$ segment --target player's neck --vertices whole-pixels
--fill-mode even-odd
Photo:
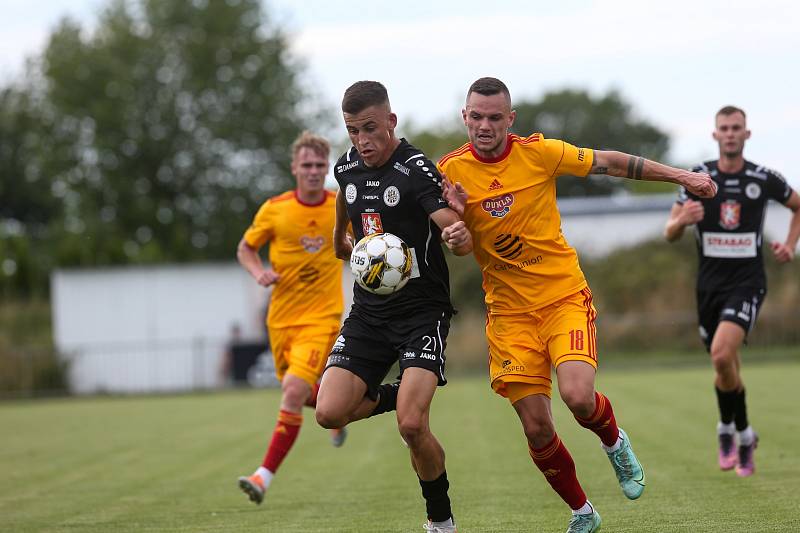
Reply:
[[[323,203],[325,196],[325,190],[303,190],[298,187],[295,191],[296,198],[299,202],[305,205],[309,205],[314,206]]]
[[[741,152],[739,155],[731,157],[721,154],[718,163],[718,170],[723,173],[728,174],[735,174],[741,172],[745,165],[745,160]]]

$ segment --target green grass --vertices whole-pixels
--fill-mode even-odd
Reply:
[[[273,532],[378,532],[421,531],[425,508],[391,415],[353,424],[347,445],[340,449],[330,448],[326,432],[316,426],[309,410],[298,442],[279,472],[262,506],[251,505],[236,487],[236,476],[251,472],[261,459],[279,400],[277,390],[161,397],[95,398],[0,403],[0,531],[19,532]],[[717,470],[715,451],[715,409],[710,368],[607,370],[599,375],[598,388],[609,396],[647,471],[648,487],[642,499],[631,503],[622,496],[607,460],[594,435],[578,427],[558,400],[553,405],[559,434],[573,454],[585,490],[604,518],[604,532],[755,532],[800,530],[800,419],[794,406],[800,365],[794,360],[745,367],[751,416],[761,436],[756,475],[746,480]],[[431,425],[445,447],[455,515],[462,533],[495,531],[562,532],[569,514],[529,459],[520,426],[506,401],[493,395],[482,377],[455,377],[435,398]]]

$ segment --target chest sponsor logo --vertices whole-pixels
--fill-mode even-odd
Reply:
[[[394,207],[399,203],[400,199],[400,194],[398,189],[394,186],[388,186],[384,192],[383,196],[383,200],[386,205],[390,207]]]
[[[378,180],[366,180],[366,186],[369,187],[379,187],[380,185],[380,181]]]
[[[505,259],[512,260],[518,257],[522,253],[523,245],[518,235],[508,234],[498,234],[494,241],[494,246],[495,250],[499,256]]]
[[[312,237],[310,236],[302,236],[300,239],[300,244],[302,245],[306,252],[315,253],[319,251],[324,244],[324,238],[321,236]]]
[[[396,171],[397,170],[407,176],[410,175],[410,169],[407,167],[403,165],[398,162],[395,162],[393,167]]]
[[[362,195],[362,199],[365,200],[375,200],[379,199],[379,196],[377,195],[370,195],[364,194],[366,195]]]
[[[761,195],[761,187],[756,183],[749,183],[745,188],[745,193],[747,197],[754,200],[759,198]]]
[[[310,284],[316,282],[320,274],[319,270],[309,265],[306,265],[300,270],[298,278],[300,282],[306,284]]]
[[[756,257],[757,253],[755,232],[732,233],[714,232],[704,232],[702,238],[702,244],[703,254],[705,257],[720,258],[751,258]]]
[[[353,161],[355,162],[348,163],[337,167],[337,172],[339,173],[347,171],[353,168],[358,165],[358,161]]]
[[[356,200],[357,194],[357,189],[355,185],[351,183],[345,187],[345,199],[348,204],[352,204]]]
[[[361,213],[362,224],[362,228],[364,235],[370,235],[376,233],[383,233],[381,217],[380,213]]]
[[[504,217],[510,210],[511,205],[514,203],[514,196],[510,192],[503,195],[483,200],[481,204],[482,209],[488,213],[493,217],[498,218]]]
[[[738,228],[740,224],[741,210],[741,204],[735,200],[727,200],[720,205],[720,217],[719,224],[723,229],[732,230]]]

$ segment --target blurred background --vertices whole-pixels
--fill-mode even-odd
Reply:
[[[745,108],[753,135],[744,152],[747,158],[782,171],[794,188],[800,187],[800,168],[792,143],[800,114],[796,60],[800,39],[794,26],[800,7],[790,2],[676,2],[646,6],[633,1],[591,2],[569,1],[546,7],[522,2],[499,7],[477,2],[404,2],[400,18],[397,4],[378,0],[356,10],[333,2],[274,0],[54,0],[38,3],[9,0],[0,23],[0,396],[157,392],[273,385],[263,322],[269,297],[235,262],[235,247],[262,201],[292,187],[289,146],[303,128],[327,135],[334,146],[333,158],[349,146],[337,106],[344,88],[361,78],[383,81],[401,121],[398,132],[435,159],[467,141],[459,115],[467,86],[479,76],[495,75],[509,84],[517,113],[515,133],[540,132],[581,146],[619,150],[686,167],[718,156],[711,134],[715,112],[727,103]],[[601,358],[610,365],[708,364],[697,335],[693,288],[697,259],[691,235],[670,246],[660,236],[676,191],[673,186],[607,179],[562,177],[558,184],[564,234],[577,249],[596,299]],[[796,358],[800,331],[800,264],[778,265],[767,256],[769,294],[748,350],[752,358]],[[459,310],[449,339],[448,366],[452,372],[485,372],[484,313],[479,273],[471,258],[451,259],[453,298]],[[765,230],[768,240],[785,238],[790,212],[777,204],[769,206]],[[352,282],[343,270],[343,285],[348,293]]]

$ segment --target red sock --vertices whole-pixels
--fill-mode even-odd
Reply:
[[[267,452],[262,463],[262,466],[272,472],[275,473],[297,438],[303,419],[302,414],[298,414],[280,410],[277,423]]]
[[[319,383],[315,383],[311,389],[311,393],[309,397],[306,401],[304,405],[308,407],[315,408],[316,406],[317,399],[319,388],[320,388]]]
[[[580,509],[587,501],[586,496],[577,479],[574,462],[570,454],[556,434],[552,441],[542,449],[535,449],[529,444],[529,453],[535,464],[542,472],[548,482],[564,501],[574,510]]]
[[[599,436],[604,445],[609,447],[615,444],[619,435],[619,431],[610,401],[601,393],[595,391],[595,400],[596,406],[592,415],[587,419],[575,417],[580,425],[592,431]]]

